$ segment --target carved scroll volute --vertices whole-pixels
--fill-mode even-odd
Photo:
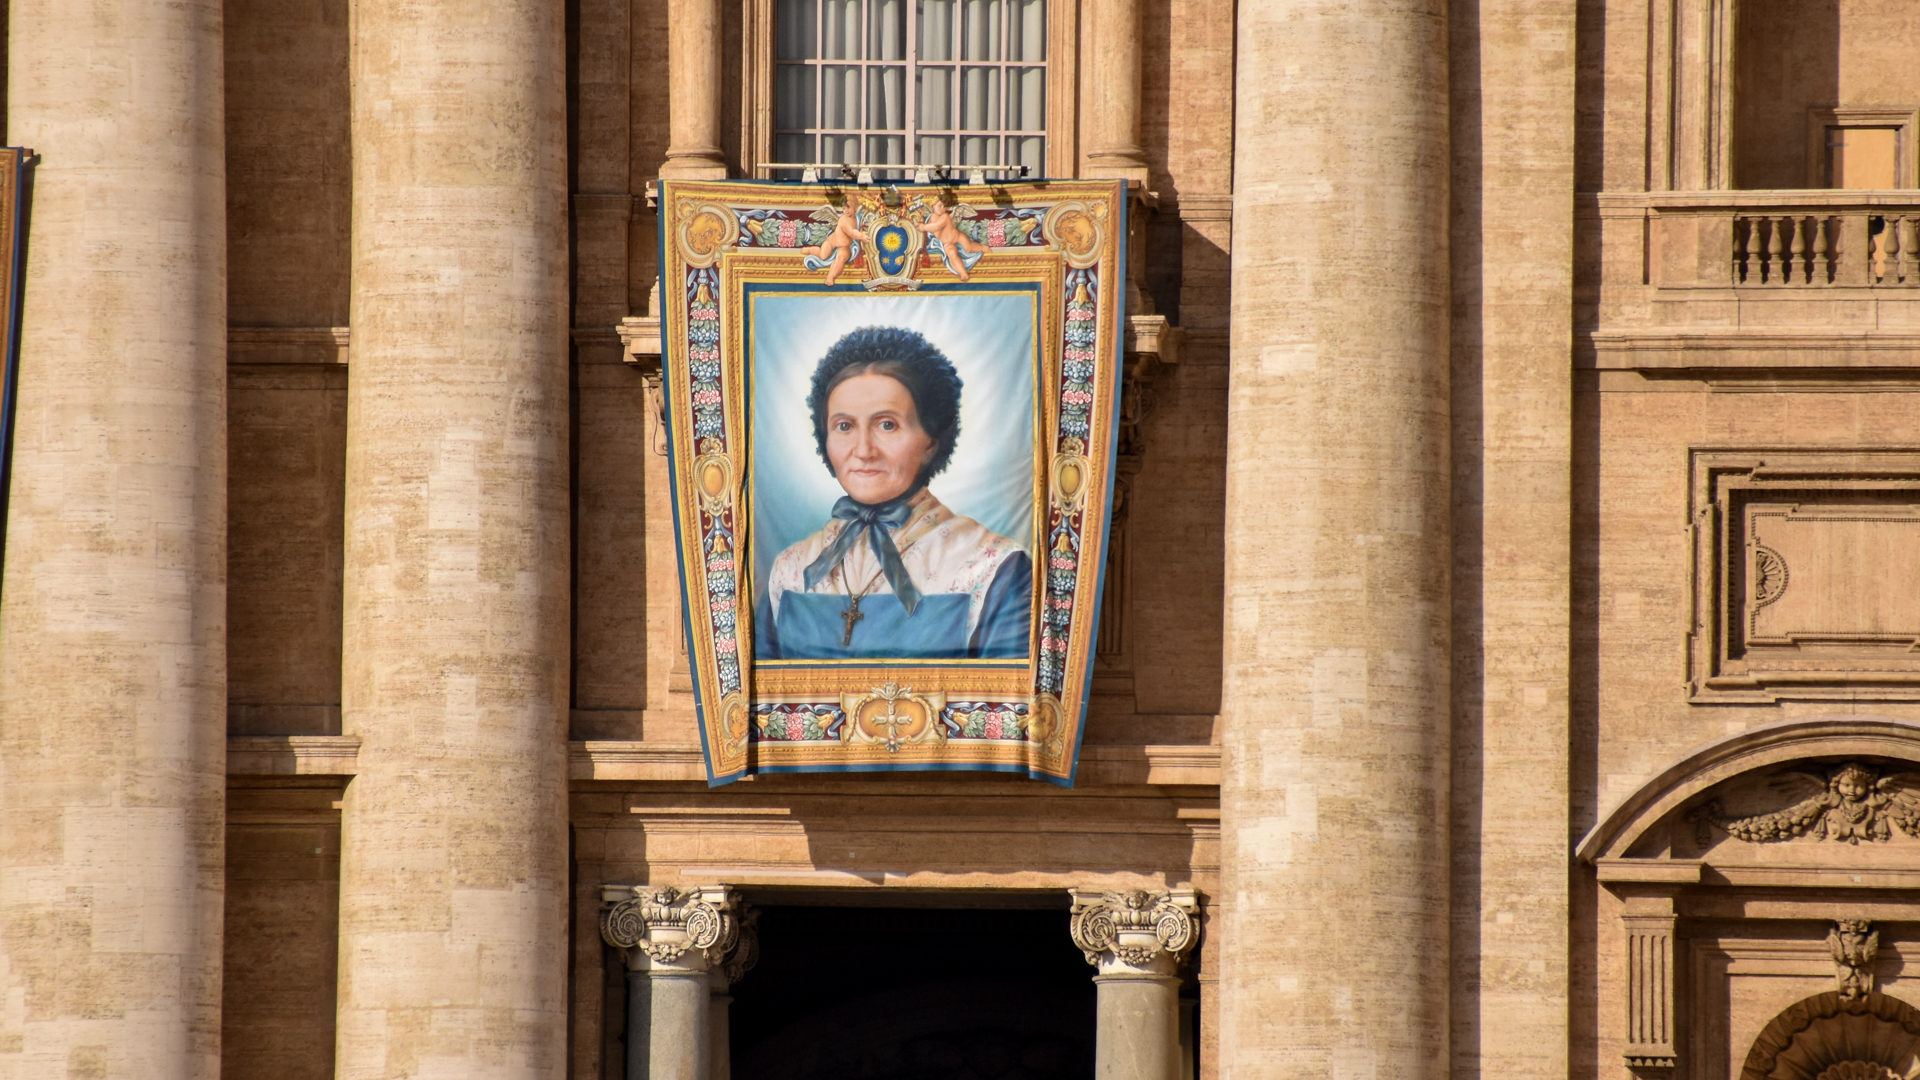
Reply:
[[[1627,955],[1627,981],[1625,1062],[1636,1076],[1655,1078],[1670,1077],[1677,1064],[1674,979],[1676,917],[1672,896],[1628,896],[1623,917]]]
[[[717,986],[729,987],[736,983],[757,964],[759,956],[758,933],[759,910],[743,903],[735,903],[735,910],[737,931],[733,946],[713,964],[713,977]]]
[[[1072,889],[1073,904],[1070,925],[1071,938],[1102,977],[1137,975],[1172,976],[1181,959],[1198,938],[1192,916],[1198,912],[1197,896],[1191,888],[1162,892],[1138,890],[1118,892]]]
[[[602,936],[607,943],[623,951],[631,968],[657,973],[705,973],[725,963],[735,951],[740,941],[739,905],[731,890],[721,886],[703,886],[691,888],[634,886],[603,889]]]

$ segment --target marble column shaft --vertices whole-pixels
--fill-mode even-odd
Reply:
[[[1090,48],[1083,56],[1087,81],[1086,144],[1088,148],[1085,176],[1096,178],[1117,178],[1146,182],[1148,171],[1141,143],[1142,0],[1092,0],[1086,14]]]
[[[222,14],[220,0],[14,0],[8,30],[9,140],[40,152],[32,209],[4,583],[0,583],[0,1077],[134,1076],[163,1080],[219,1076],[225,773],[226,258]]]
[[[712,1074],[711,1005],[710,982],[703,971],[677,971],[656,965],[647,971],[649,1004],[646,1033],[648,1080],[710,1080]]]
[[[721,0],[672,0],[668,9],[669,123],[669,146],[659,172],[663,178],[696,179],[724,179],[727,172],[721,148]]]
[[[1238,7],[1237,32],[1223,716],[1220,1075],[1226,1080],[1303,1075],[1443,1076],[1447,1070],[1449,678],[1448,86],[1445,0],[1267,0]]]
[[[337,1075],[343,1080],[562,1077],[566,1064],[568,572],[568,326],[565,54],[562,4],[536,0],[459,4],[356,0],[352,44],[353,225],[352,354],[348,414],[342,727],[361,740],[357,771],[343,802]]]

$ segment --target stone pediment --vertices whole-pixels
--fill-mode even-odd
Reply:
[[[1602,881],[1693,882],[1886,885],[1920,883],[1920,725],[1894,719],[1849,717],[1791,721],[1752,729],[1707,744],[1670,765],[1613,809],[1578,846],[1578,857],[1597,866]],[[1872,882],[1855,877],[1862,869],[1876,874]],[[1853,880],[1823,880],[1842,870]]]

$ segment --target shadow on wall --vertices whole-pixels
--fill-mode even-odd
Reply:
[[[1877,12],[1857,18],[1855,10],[1899,5],[1847,0],[1849,22],[1843,35],[1842,0],[1747,0],[1740,7],[1734,63],[1733,186],[1744,189],[1789,189],[1809,187],[1808,115],[1810,108],[1843,104],[1887,104],[1892,102],[1844,101],[1842,78],[1843,37],[1851,40],[1879,20]],[[1849,65],[1857,53],[1848,50]]]

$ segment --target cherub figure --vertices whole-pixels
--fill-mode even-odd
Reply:
[[[1727,816],[1716,798],[1689,815],[1700,826],[1700,843],[1710,843],[1709,826],[1717,827],[1734,838],[1751,843],[1781,842],[1804,836],[1853,844],[1888,841],[1892,826],[1911,836],[1920,837],[1920,774],[1902,773],[1883,776],[1862,764],[1850,763],[1827,775],[1792,770],[1775,777],[1770,785],[1789,806],[1772,812],[1737,818]]]
[[[819,245],[804,247],[800,252],[810,260],[816,260],[826,266],[826,286],[833,287],[848,261],[854,255],[856,242],[871,242],[869,235],[860,229],[856,203],[849,198],[836,214],[830,206],[814,211],[812,218],[819,221],[835,221],[834,228]],[[810,268],[817,268],[809,261]]]
[[[970,276],[968,254],[983,255],[988,249],[965,236],[959,229],[953,215],[946,205],[938,199],[924,200],[920,203],[927,208],[926,233],[939,243],[941,255],[949,269],[961,281],[968,281]],[[970,213],[970,207],[962,213]]]

